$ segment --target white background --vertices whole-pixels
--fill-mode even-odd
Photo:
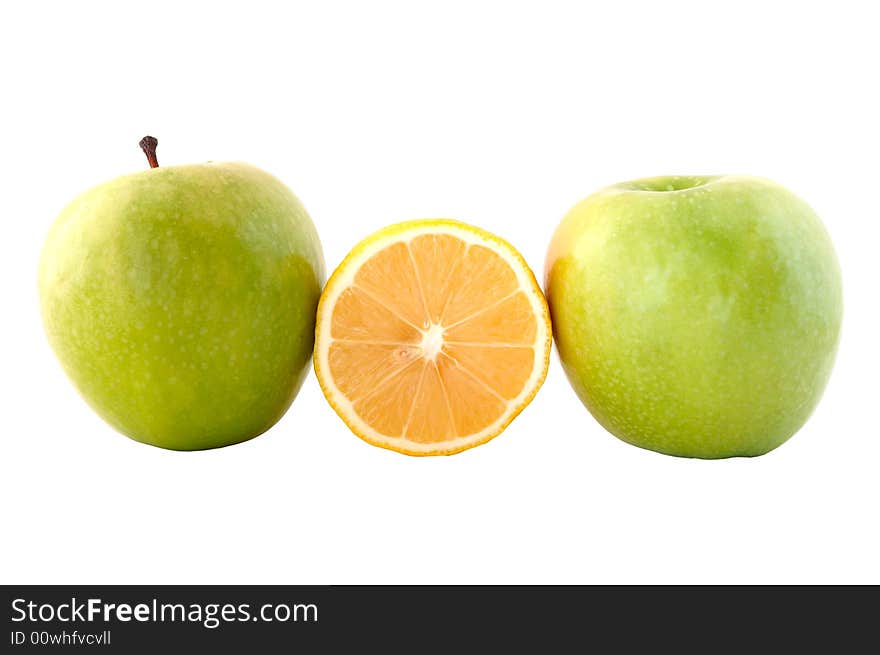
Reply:
[[[443,2],[182,3],[6,2],[0,12],[2,247],[2,445],[0,449],[0,582],[22,583],[880,583],[880,430],[878,426],[878,221],[878,21],[870,3],[675,2]],[[843,266],[846,310],[840,355],[826,395],[809,423],[790,442],[763,458],[716,461],[675,459],[625,445],[602,430],[573,394],[554,355],[546,384],[526,411],[497,440],[452,458],[410,458],[369,446],[352,435],[327,405],[312,373],[288,414],[268,433],[246,444],[208,452],[175,453],[139,444],[112,432],[77,395],[45,342],[38,314],[36,271],[39,248],[53,218],[67,201],[89,186],[147,166],[136,142],[147,132],[158,137],[160,164],[244,159],[279,176],[300,196],[318,227],[330,271],[361,237],[391,222],[418,217],[452,216],[496,232],[518,246],[540,279],[546,245],[558,221],[574,202],[607,184],[651,174],[736,172],[770,176],[813,204],[831,232]]]

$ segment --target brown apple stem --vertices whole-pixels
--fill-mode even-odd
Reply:
[[[147,158],[151,168],[155,168],[159,166],[156,154],[156,148],[158,144],[158,140],[152,136],[146,136],[140,140],[139,145],[144,152]]]

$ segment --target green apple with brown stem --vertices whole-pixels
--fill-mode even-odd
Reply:
[[[306,375],[312,350],[316,307],[324,278],[323,254],[315,227],[297,197],[275,177],[242,162],[158,167],[155,138],[147,137],[140,142],[151,166],[148,170],[111,180],[81,194],[62,211],[47,236],[40,263],[39,290],[42,315],[48,338],[68,376],[91,407],[112,426],[135,440],[169,449],[190,450],[213,448],[241,442],[263,433],[287,411]]]

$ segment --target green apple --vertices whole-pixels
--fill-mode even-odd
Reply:
[[[207,449],[241,442],[263,433],[286,412],[304,380],[312,351],[316,308],[324,277],[323,254],[314,225],[294,194],[276,178],[250,165],[226,162],[157,168],[154,139],[147,137],[141,144],[154,168],[109,181],[80,195],[63,210],[48,234],[40,261],[39,292],[44,325],[50,342],[68,376],[91,407],[113,427],[137,441],[175,450]]]
[[[841,275],[831,241],[818,217],[807,204],[781,186],[761,178],[725,175],[701,177],[658,177],[617,184],[587,198],[573,208],[555,231],[546,259],[545,284],[559,356],[573,389],[596,419],[615,436],[634,445],[671,455],[705,458],[761,455],[781,445],[804,424],[822,395],[835,359],[842,317]]]

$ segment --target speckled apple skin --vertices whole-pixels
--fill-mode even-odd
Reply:
[[[44,325],[50,343],[68,376],[91,407],[112,426],[132,439],[168,449],[189,450],[213,448],[241,442],[263,433],[286,412],[305,378],[312,351],[316,308],[324,278],[323,254],[315,227],[295,195],[276,178],[252,166],[236,163],[161,167],[109,181],[80,195],[61,212],[46,238],[39,269],[39,294]]]
[[[701,178],[651,178],[611,186],[576,205],[558,226],[546,258],[545,285],[559,357],[573,389],[600,424],[622,440],[649,450],[685,457],[712,458],[762,455],[786,441],[804,424],[819,401],[831,373],[841,328],[842,292],[840,269],[829,236],[812,208],[783,187],[764,179],[742,176],[717,176]]]

